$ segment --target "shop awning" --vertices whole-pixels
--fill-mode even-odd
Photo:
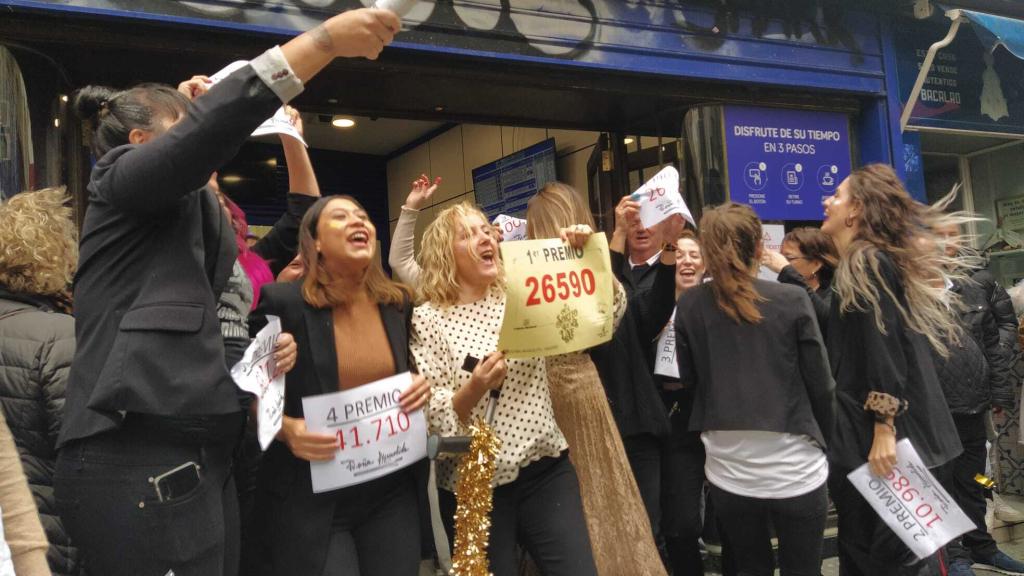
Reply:
[[[931,46],[920,69],[917,80],[905,106],[901,118],[901,132],[905,130],[924,84],[931,69],[935,56],[940,49],[950,45],[955,38],[962,24],[969,23],[979,38],[985,49],[992,53],[1000,44],[1018,58],[1024,59],[1024,20],[1015,19],[972,10],[954,9],[946,11],[946,15],[952,22],[946,37]]]

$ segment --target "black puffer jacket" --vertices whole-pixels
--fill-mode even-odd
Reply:
[[[1001,342],[1001,329],[988,287],[981,283],[971,280],[955,283],[951,290],[959,294],[963,305],[960,315],[960,321],[965,333],[958,344],[951,344],[946,358],[933,354],[936,371],[942,385],[951,414],[977,414],[986,410],[993,404],[1008,409],[1014,407],[1014,391],[1015,379],[1011,367],[1016,338],[1012,344],[1013,349]]]
[[[0,285],[0,405],[13,436],[50,545],[47,556],[53,574],[81,576],[82,572],[78,552],[71,546],[54,502],[52,481],[56,452],[55,448],[63,413],[68,372],[75,349],[74,321],[71,316],[58,312],[54,306],[44,299],[11,293]]]

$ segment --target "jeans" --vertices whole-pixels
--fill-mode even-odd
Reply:
[[[985,413],[974,415],[953,415],[963,448],[962,454],[945,466],[945,476],[942,483],[953,498],[967,516],[978,527],[947,543],[946,550],[950,563],[960,559],[972,563],[974,558],[987,558],[998,552],[997,544],[986,529],[985,516],[987,505],[985,497],[985,489],[975,481],[975,474],[985,474],[987,454],[986,445],[987,429]]]
[[[919,560],[891,529],[887,527],[870,505],[846,478],[851,471],[833,466],[829,478],[829,491],[838,515],[838,552],[841,576],[937,576],[945,573],[937,554],[925,560]]]
[[[496,576],[518,576],[520,563],[516,548],[517,543],[526,549],[544,576],[597,576],[575,471],[567,456],[566,452],[559,457],[541,459],[521,469],[517,480],[494,489],[491,530],[488,551],[491,572]],[[450,540],[454,542],[452,522],[456,508],[454,494],[441,489],[439,493],[442,512]]]
[[[827,512],[827,489],[825,484],[806,494],[790,498],[755,498],[737,495],[712,486],[711,491],[721,526],[728,538],[737,573],[742,576],[771,576],[776,568],[771,541],[771,528],[774,527],[779,543],[779,566],[782,576],[818,576],[821,572],[823,536]]]
[[[335,505],[334,520],[323,576],[414,576],[418,575],[421,547],[419,510],[413,470],[405,469],[375,480],[341,490]]]
[[[89,573],[107,576],[165,576],[172,573],[178,576],[233,576],[238,573],[239,539],[238,505],[231,470],[232,455],[240,435],[243,419],[225,418],[219,431],[204,441],[194,442],[169,437],[129,415],[121,428],[69,443],[59,453],[54,478],[55,498],[69,536],[82,550]],[[199,483],[177,497],[160,502],[152,479],[188,462],[200,465]],[[186,487],[193,477],[186,474]]]

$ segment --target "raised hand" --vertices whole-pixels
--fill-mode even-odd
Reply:
[[[202,75],[195,75],[191,79],[181,82],[176,89],[190,100],[193,100],[198,97],[207,92],[212,83],[209,77]]]
[[[441,177],[436,177],[432,184],[427,174],[423,174],[412,183],[411,190],[404,204],[405,207],[415,210],[419,210],[427,202],[437,189],[442,181]]]
[[[582,248],[586,243],[594,232],[588,225],[582,224],[577,224],[573,226],[561,229],[559,233],[562,241],[577,249]]]
[[[391,11],[372,8],[345,11],[332,18],[311,32],[313,40],[317,48],[336,57],[364,57],[374,61],[385,47],[392,42],[395,34],[401,30],[401,22],[397,15]]]

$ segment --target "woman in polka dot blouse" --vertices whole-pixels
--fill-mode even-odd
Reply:
[[[419,297],[424,303],[413,311],[411,350],[419,370],[433,388],[427,416],[431,432],[446,436],[465,434],[467,424],[484,417],[489,390],[501,390],[491,426],[502,443],[496,470],[489,555],[491,572],[496,576],[514,576],[518,573],[517,544],[527,549],[544,575],[597,576],[575,471],[567,456],[567,443],[554,418],[544,358],[507,359],[496,349],[505,306],[504,276],[494,233],[485,216],[470,204],[460,204],[443,210],[424,233],[420,258]],[[446,519],[453,518],[457,460],[439,460],[440,495]]]

